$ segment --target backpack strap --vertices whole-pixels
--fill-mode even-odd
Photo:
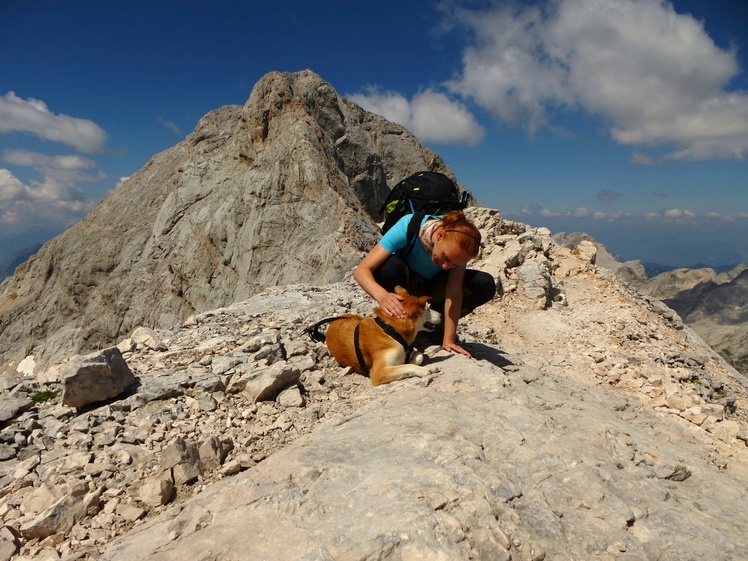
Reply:
[[[412,213],[406,236],[407,242],[405,248],[396,253],[403,261],[414,248],[418,240],[421,222],[426,215],[424,211],[418,211]]]

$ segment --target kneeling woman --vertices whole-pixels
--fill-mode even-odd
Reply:
[[[481,239],[480,230],[460,211],[453,211],[442,217],[428,215],[423,218],[417,240],[412,250],[403,258],[397,255],[408,245],[407,232],[409,223],[415,215],[407,215],[400,219],[380,240],[361,262],[354,272],[354,277],[361,287],[378,302],[380,308],[390,315],[396,317],[403,317],[405,312],[401,302],[402,298],[393,292],[396,285],[400,285],[406,288],[411,295],[432,295],[431,307],[444,315],[443,349],[471,356],[466,350],[456,343],[457,326],[459,319],[493,298],[496,292],[496,283],[491,275],[481,271],[465,269],[467,262],[478,255]]]

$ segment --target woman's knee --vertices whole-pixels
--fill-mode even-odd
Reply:
[[[466,278],[465,285],[466,291],[470,294],[465,298],[465,303],[471,311],[478,307],[490,301],[496,295],[497,289],[495,280],[493,276],[486,272],[482,271],[473,270],[468,278]]]
[[[404,261],[395,255],[390,255],[379,267],[373,271],[375,281],[388,291],[393,292],[396,285],[406,286],[408,276],[407,267]]]

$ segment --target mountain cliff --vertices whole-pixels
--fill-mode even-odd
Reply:
[[[40,363],[50,364],[63,357],[111,343],[138,326],[167,327],[193,314],[245,299],[267,287],[298,282],[326,283],[339,280],[376,241],[375,219],[390,185],[416,170],[427,169],[452,174],[441,159],[405,129],[365,111],[337,95],[332,86],[310,71],[291,74],[271,73],[258,82],[244,106],[226,106],[206,115],[183,142],[153,157],[147,165],[104,199],[82,222],[51,241],[0,286],[0,359],[18,361],[32,352]]]

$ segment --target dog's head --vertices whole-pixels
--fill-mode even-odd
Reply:
[[[428,301],[432,297],[428,296],[417,297],[409,294],[405,288],[398,286],[395,289],[395,293],[403,298],[402,303],[405,310],[405,317],[400,321],[407,321],[414,333],[421,330],[428,331],[433,331],[436,325],[441,322],[442,317],[440,313],[430,309]],[[375,314],[390,322],[393,318],[385,316],[381,310],[375,309]]]

